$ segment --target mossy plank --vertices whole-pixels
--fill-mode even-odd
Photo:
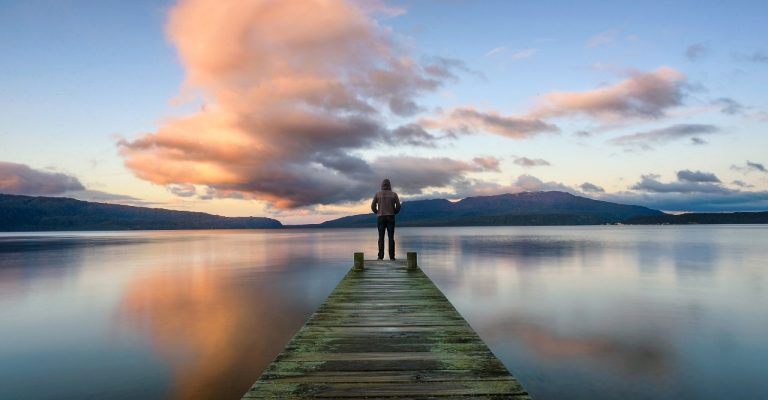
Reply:
[[[473,380],[477,381],[488,380],[515,380],[505,371],[447,370],[410,370],[408,371],[380,371],[375,374],[363,371],[327,372],[316,372],[272,375],[266,374],[262,375],[263,380],[300,383],[314,382],[327,383],[353,383],[376,382],[406,383],[427,382],[438,382],[458,380]]]
[[[322,398],[356,398],[374,394],[378,396],[417,396],[424,395],[441,396],[450,395],[477,396],[503,394],[525,394],[525,390],[515,381],[509,380],[489,380],[485,381],[463,380],[456,380],[452,381],[404,383],[398,382],[326,383],[305,383],[265,381],[264,388],[275,395],[280,395]],[[254,392],[259,390],[257,383]]]
[[[366,261],[363,271],[350,271],[326,300],[263,373],[259,380],[249,389],[243,398],[390,398],[449,399],[454,398],[513,399],[522,400],[529,399],[527,393],[426,275],[420,270],[406,270],[405,262]]]

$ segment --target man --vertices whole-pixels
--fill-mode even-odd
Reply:
[[[386,230],[388,237],[389,256],[390,260],[395,260],[395,243],[394,239],[395,219],[395,214],[399,213],[401,206],[397,193],[393,192],[391,186],[389,179],[384,179],[381,185],[381,190],[374,195],[371,205],[371,210],[378,215],[377,221],[378,235],[378,260],[382,260],[384,256],[384,235]]]

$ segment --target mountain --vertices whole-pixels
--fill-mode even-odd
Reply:
[[[627,205],[595,200],[558,191],[529,192],[488,196],[469,197],[456,202],[440,199],[410,201],[403,204],[402,210],[397,217],[398,226],[429,226],[510,225],[584,225],[614,223],[637,217],[657,217],[667,215],[660,211],[640,206]],[[324,222],[318,227],[358,227],[375,225],[376,216],[372,214],[363,214],[350,216]]]
[[[259,217],[227,217],[198,212],[191,212],[90,202],[66,198],[48,197],[37,197],[0,194],[0,231],[47,231],[70,230],[159,230],[182,229],[236,229],[281,228],[282,224],[274,219]]]
[[[688,213],[676,215],[670,215],[634,217],[623,222],[626,224],[638,224],[642,225],[657,224],[768,224],[768,211],[763,212],[743,212],[721,213]]]

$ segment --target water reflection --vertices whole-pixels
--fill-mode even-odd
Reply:
[[[768,357],[768,271],[765,264],[768,226],[714,227],[564,227],[398,228],[399,251],[419,251],[420,264],[506,365],[538,399],[768,398],[768,382],[763,379],[764,362]],[[63,398],[238,399],[348,270],[352,251],[375,253],[375,230],[314,230],[0,234],[0,398],[19,399]],[[40,391],[39,387],[56,387],[55,391]]]
[[[581,239],[577,240],[546,236],[530,236],[526,235],[516,236],[496,235],[492,236],[461,236],[460,246],[462,254],[479,254],[489,256],[504,256],[520,258],[547,257],[563,257],[572,256],[575,252],[595,251],[595,247],[599,247],[599,242]]]
[[[207,267],[184,275],[161,273],[142,276],[129,284],[117,308],[116,323],[121,329],[131,329],[147,333],[156,352],[171,365],[173,373],[173,397],[180,399],[238,398],[279,351],[312,311],[311,306],[301,293],[287,293],[277,285],[254,284],[244,276],[234,277],[219,268]]]
[[[489,340],[504,340],[512,336],[517,340],[523,341],[527,349],[534,352],[540,357],[556,361],[565,361],[576,358],[588,358],[595,362],[602,363],[611,368],[617,368],[629,375],[639,374],[661,376],[671,373],[671,346],[663,334],[634,338],[628,337],[622,338],[605,335],[570,335],[556,331],[544,324],[528,320],[523,317],[509,316],[484,325],[483,332]]]

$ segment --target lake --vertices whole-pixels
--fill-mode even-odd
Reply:
[[[418,250],[420,265],[503,362],[536,399],[747,399],[768,398],[768,262],[768,226],[637,226],[401,228],[397,229],[399,255]],[[0,399],[238,399],[351,268],[353,251],[365,251],[367,258],[376,258],[376,228],[315,230],[0,233]]]

